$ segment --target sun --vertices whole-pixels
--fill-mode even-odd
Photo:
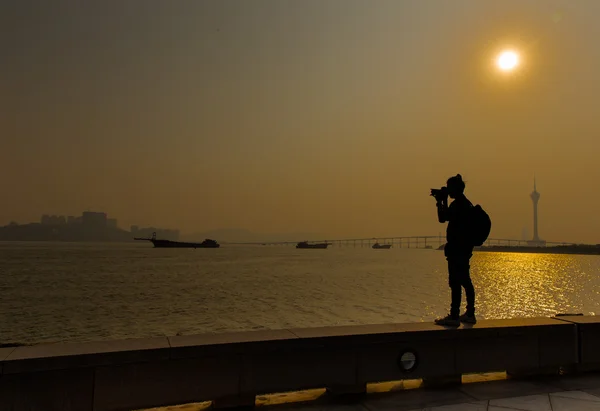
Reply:
[[[499,69],[503,71],[509,72],[514,70],[518,66],[520,61],[519,56],[515,51],[510,50],[506,50],[501,53],[498,57],[496,63]]]

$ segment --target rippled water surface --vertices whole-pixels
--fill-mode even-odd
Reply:
[[[0,243],[0,343],[31,343],[53,341],[80,341],[226,331],[397,322],[428,321],[447,312],[450,300],[444,256],[440,251],[408,249],[374,250],[367,248],[332,248],[325,250],[297,250],[291,247],[224,247],[220,249],[180,250],[154,249],[147,244]],[[495,318],[549,316],[559,312],[577,312],[592,314],[600,312],[600,257],[535,254],[476,253],[472,260],[472,275],[477,291],[477,313],[479,318]]]

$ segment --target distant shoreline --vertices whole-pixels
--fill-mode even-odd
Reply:
[[[543,247],[521,246],[490,246],[476,247],[474,251],[481,252],[501,252],[524,253],[549,254],[560,254],[583,255],[600,255],[600,246],[586,245],[573,245],[569,246],[555,246]]]

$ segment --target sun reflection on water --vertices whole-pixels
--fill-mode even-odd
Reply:
[[[504,318],[546,315],[550,316],[559,313],[575,313],[594,314],[590,312],[584,312],[583,307],[590,307],[597,303],[600,286],[597,272],[593,267],[591,261],[580,256],[518,253],[478,253],[473,257],[472,276],[478,293],[477,298],[478,311],[484,318]],[[596,301],[592,301],[592,295],[596,297]],[[593,290],[583,289],[591,286]]]

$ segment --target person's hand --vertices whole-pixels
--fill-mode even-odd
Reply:
[[[440,189],[431,189],[431,193],[430,195],[434,197],[438,203],[445,202],[447,202],[448,194],[447,190],[444,186]]]

